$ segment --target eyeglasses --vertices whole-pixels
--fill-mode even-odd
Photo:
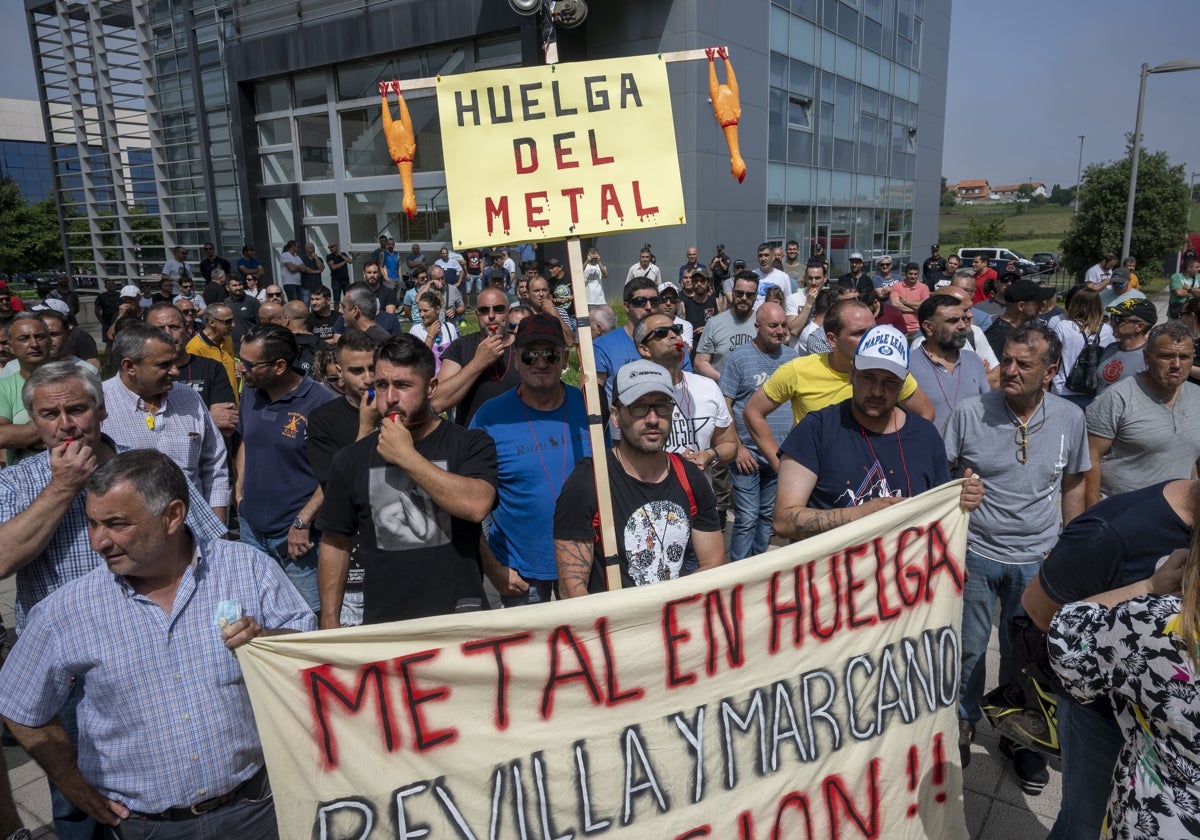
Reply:
[[[651,339],[662,340],[671,335],[678,337],[682,336],[683,328],[678,324],[671,324],[658,327],[651,330],[645,335],[641,342],[644,346]]]
[[[1019,463],[1024,464],[1028,463],[1028,449],[1029,431],[1026,424],[1022,423],[1015,426],[1016,457]]]
[[[637,403],[624,407],[633,418],[641,418],[646,417],[652,410],[659,418],[667,418],[672,415],[674,408],[674,404],[671,400],[655,404]]]
[[[660,295],[660,302],[675,302],[678,300],[678,296],[673,293],[664,293]]]
[[[524,351],[520,354],[520,358],[523,364],[531,366],[536,363],[539,358],[544,359],[550,364],[555,364],[559,362],[561,358],[561,351],[553,348],[548,348],[539,350],[528,350]]]
[[[264,295],[269,298],[275,297],[278,298],[282,298],[284,294],[280,293],[274,293],[268,292]]]
[[[247,370],[254,370],[256,367],[275,364],[273,361],[265,361],[249,362],[243,359],[239,359],[238,363]]]
[[[734,298],[753,298],[756,296],[756,292],[752,291],[738,290],[734,290],[732,294]]]
[[[507,304],[496,304],[498,305],[489,306],[481,305],[477,307],[478,313],[482,315],[495,314],[504,314],[508,308]]]
[[[235,318],[222,319],[210,317],[209,321],[218,322],[223,324],[231,327],[235,324]]]
[[[653,297],[634,297],[629,302],[630,305],[635,308],[644,308],[648,306],[657,306],[661,303],[661,299],[658,295]]]

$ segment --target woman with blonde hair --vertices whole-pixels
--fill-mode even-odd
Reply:
[[[1095,397],[1094,393],[1077,392],[1067,387],[1067,381],[1075,364],[1088,345],[1098,345],[1101,349],[1116,341],[1111,328],[1105,321],[1100,293],[1088,287],[1077,287],[1067,294],[1067,317],[1060,319],[1053,329],[1062,343],[1062,354],[1059,368],[1051,382],[1051,392],[1072,401],[1084,410]]]
[[[1194,531],[1189,549],[1175,550],[1150,578],[1060,608],[1051,621],[1048,633],[1049,661],[1066,690],[1079,702],[1111,700],[1124,740],[1112,778],[1103,837],[1137,840],[1200,838],[1200,738],[1200,666],[1200,530]]]
[[[458,337],[458,331],[452,323],[441,321],[441,313],[443,302],[441,295],[434,291],[426,291],[417,296],[417,308],[419,315],[419,321],[415,322],[410,331],[411,335],[424,341],[433,352],[435,357],[435,372],[440,369],[443,354],[451,342]]]

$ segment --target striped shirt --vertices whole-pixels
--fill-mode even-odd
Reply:
[[[36,604],[67,583],[88,573],[98,566],[104,566],[101,556],[90,548],[85,512],[86,491],[81,491],[72,503],[46,546],[36,558],[16,573],[15,629],[19,635],[23,631],[29,610]],[[44,451],[21,461],[15,466],[0,470],[0,522],[6,522],[31,505],[51,481],[50,452]],[[222,538],[228,530],[207,505],[189,505],[187,524],[201,540]],[[193,485],[189,491],[197,498],[203,497]],[[117,453],[126,451],[130,448],[113,444]]]
[[[193,485],[200,488],[204,498],[212,508],[226,507],[229,502],[230,490],[226,448],[224,439],[202,398],[190,387],[171,387],[161,397],[160,405],[153,411],[140,396],[130,390],[118,375],[104,381],[103,386],[107,416],[101,430],[119,444],[133,448],[154,449],[166,455],[178,465]]]
[[[102,566],[54,593],[33,610],[26,630],[0,672],[0,713],[27,726],[41,726],[57,715],[75,680],[82,684],[83,696],[78,708],[78,765],[83,777],[105,796],[143,813],[157,813],[173,807],[187,807],[229,791],[255,774],[263,765],[262,751],[240,665],[222,641],[214,616],[221,601],[234,601],[266,629],[315,630],[315,617],[273,558],[240,543],[217,540],[197,545],[195,557],[179,582],[170,614],[132,589],[125,579]]]

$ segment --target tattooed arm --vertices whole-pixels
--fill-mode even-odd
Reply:
[[[587,585],[591,574],[594,546],[588,542],[555,539],[554,543],[559,583],[559,596],[564,599],[588,595]]]
[[[799,540],[824,532],[854,521],[900,500],[892,498],[877,498],[857,506],[826,510],[809,507],[810,498],[817,481],[817,475],[793,459],[785,455],[780,461],[777,486],[777,496],[774,517],[774,530],[779,536]]]

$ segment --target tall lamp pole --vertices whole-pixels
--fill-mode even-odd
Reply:
[[[1074,216],[1077,217],[1079,211],[1080,201],[1081,176],[1082,168],[1083,147],[1085,138],[1084,134],[1077,137],[1080,141],[1079,160],[1077,170],[1077,180],[1075,190],[1075,205]]]
[[[1133,142],[1133,152],[1122,248],[1122,259],[1128,258],[1130,254],[1136,186],[1140,151],[1140,142],[1145,88],[1147,76],[1153,74],[1178,72],[1200,69],[1200,61],[1192,60],[1175,60],[1151,68],[1146,62],[1141,65],[1139,92]]]

